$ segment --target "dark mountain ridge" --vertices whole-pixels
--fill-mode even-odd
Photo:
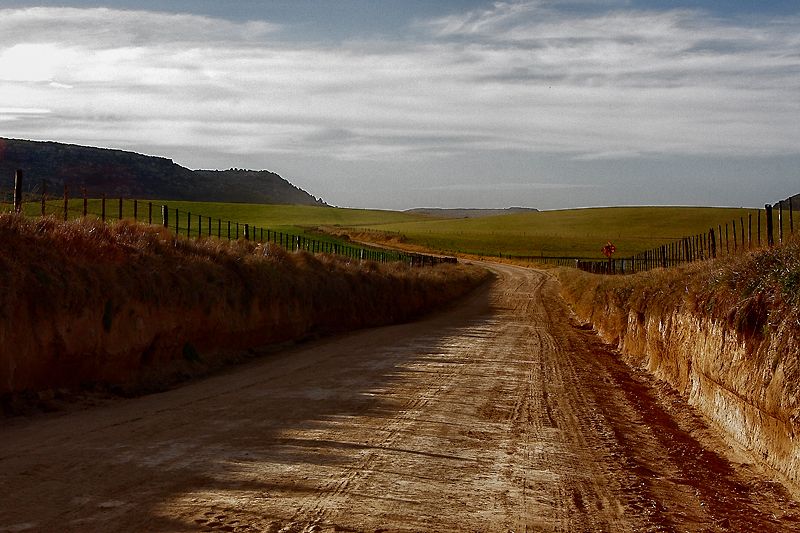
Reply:
[[[326,205],[322,200],[293,185],[277,174],[266,170],[259,171],[236,169],[222,170],[190,170],[175,163],[170,159],[118,150],[50,142],[0,138],[0,190],[13,188],[13,175],[18,168],[24,170],[24,191],[41,190],[42,182],[53,195],[62,194],[65,183],[76,197],[84,187],[90,196],[106,196],[148,199],[181,200],[278,204]]]

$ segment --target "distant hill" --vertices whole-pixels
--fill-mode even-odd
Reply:
[[[273,172],[233,169],[221,171],[211,170],[191,170],[176,164],[170,159],[143,155],[131,152],[57,143],[0,138],[0,190],[13,188],[13,178],[16,168],[24,171],[24,191],[40,190],[43,180],[53,195],[61,194],[65,183],[77,197],[83,186],[92,197],[102,194],[131,198],[260,203],[277,204],[326,205],[323,201],[300,189]]]
[[[513,207],[502,209],[457,208],[453,209],[439,208],[418,208],[407,210],[404,212],[446,218],[474,218],[532,212],[536,212],[539,210],[534,208]]]

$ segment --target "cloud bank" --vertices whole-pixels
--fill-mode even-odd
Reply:
[[[595,4],[591,10],[560,9],[558,1],[498,2],[488,8],[432,20],[418,20],[404,38],[333,43],[300,43],[281,38],[292,29],[264,21],[239,23],[198,16],[122,10],[58,8],[0,9],[0,117],[4,135],[62,140],[123,148],[154,147],[163,155],[181,154],[182,164],[210,166],[209,153],[240,155],[266,154],[396,163],[496,151],[562,155],[576,161],[611,160],[661,156],[780,156],[800,153],[800,17],[746,21],[721,20],[696,10],[649,11]]]

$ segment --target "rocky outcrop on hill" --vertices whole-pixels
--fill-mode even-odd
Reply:
[[[49,142],[43,142],[0,138],[0,189],[10,189],[13,185],[14,171],[22,168],[25,178],[24,191],[39,191],[44,181],[48,191],[59,195],[65,184],[76,193],[84,186],[91,196],[107,195],[146,199],[182,200],[313,205],[326,205],[323,201],[298,188],[273,172],[233,169],[221,171],[187,169],[166,158],[143,155],[131,152]]]

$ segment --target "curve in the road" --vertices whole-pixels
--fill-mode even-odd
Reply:
[[[82,411],[6,424],[0,431],[0,531],[789,531],[800,530],[800,509],[780,485],[770,482],[728,449],[676,395],[626,366],[591,332],[575,324],[558,293],[557,282],[544,272],[493,264],[497,280],[450,310],[414,323],[369,330],[302,345],[171,391]]]

